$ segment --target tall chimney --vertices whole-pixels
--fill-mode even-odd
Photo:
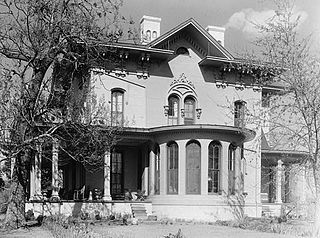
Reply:
[[[154,40],[158,37],[160,36],[160,26],[161,18],[156,17],[146,16],[144,15],[140,21],[141,42],[142,44],[146,44]]]
[[[211,26],[207,26],[206,29],[207,32],[208,30],[208,33],[214,37],[223,47],[224,45],[224,38],[225,28],[223,27]]]

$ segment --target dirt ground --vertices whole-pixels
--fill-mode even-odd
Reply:
[[[295,236],[288,236],[269,233],[264,233],[221,226],[201,224],[181,224],[177,223],[172,225],[158,224],[145,224],[122,226],[110,226],[102,224],[100,225],[96,225],[92,227],[95,232],[102,235],[98,237],[130,238],[159,238],[170,233],[176,234],[180,228],[183,235],[187,238],[234,238],[232,237],[241,238],[289,238]],[[48,231],[40,227],[34,227],[36,228],[22,229],[9,233],[0,233],[0,237],[7,238],[17,237],[48,238],[53,236]]]

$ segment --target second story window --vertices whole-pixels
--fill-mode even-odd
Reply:
[[[245,125],[245,110],[246,102],[241,100],[239,100],[234,103],[234,126],[237,127],[244,127]]]
[[[124,92],[120,90],[113,90],[111,96],[111,124],[114,126],[123,126],[123,122],[124,118],[123,111],[124,103],[123,105],[124,97]]]
[[[192,98],[191,97],[187,97],[184,102],[184,124],[194,124],[195,118],[195,100]]]
[[[179,98],[177,96],[173,95],[171,95],[168,100],[169,107],[168,114],[168,124],[171,125],[178,125],[179,109]]]

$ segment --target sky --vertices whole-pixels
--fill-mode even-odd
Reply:
[[[250,47],[250,42],[254,39],[257,32],[250,22],[255,22],[262,23],[274,14],[274,7],[269,0],[124,0],[122,11],[125,16],[130,17],[135,21],[137,27],[139,27],[139,21],[143,15],[153,16],[161,18],[161,34],[163,34],[180,23],[192,17],[205,28],[208,25],[222,26],[226,28],[225,35],[225,46],[232,52],[242,52]],[[301,24],[299,27],[301,34],[306,35],[312,33],[313,37],[313,45],[315,49],[320,48],[320,0],[295,0],[295,13],[301,15]]]

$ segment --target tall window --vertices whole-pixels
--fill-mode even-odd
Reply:
[[[234,126],[239,127],[244,127],[245,125],[245,108],[246,102],[242,101],[243,100],[239,100],[234,103]]]
[[[177,96],[173,95],[171,95],[168,100],[169,107],[168,116],[168,124],[171,125],[178,125],[179,109],[179,98]]]
[[[187,144],[186,149],[186,193],[189,194],[200,194],[201,188],[201,149],[200,144],[196,141],[192,141]]]
[[[151,32],[152,31],[148,30],[147,29],[146,34],[147,41],[150,41],[151,39]]]
[[[121,153],[113,152],[111,155],[111,194],[114,199],[120,197],[123,191],[123,164],[122,155]]]
[[[235,146],[232,144],[229,145],[228,160],[228,184],[229,192],[230,194],[234,194],[235,190],[235,154],[236,146]]]
[[[184,102],[184,124],[194,124],[195,116],[195,100],[193,98],[189,97],[187,97]]]
[[[155,148],[155,185],[154,183],[155,194],[160,194],[160,150],[158,144]]]
[[[157,38],[157,32],[155,31],[153,31],[152,36],[153,39]]]
[[[111,124],[115,126],[122,126],[123,124],[123,106],[124,92],[119,90],[114,90],[113,92],[112,90],[111,103],[112,104],[111,111]]]
[[[216,141],[214,141],[210,143],[208,153],[208,193],[217,193],[219,192],[220,184],[220,170],[221,150],[221,146],[220,142]]]
[[[168,190],[168,194],[177,194],[178,192],[178,145],[174,142],[167,144],[167,165],[168,173],[167,182]]]

